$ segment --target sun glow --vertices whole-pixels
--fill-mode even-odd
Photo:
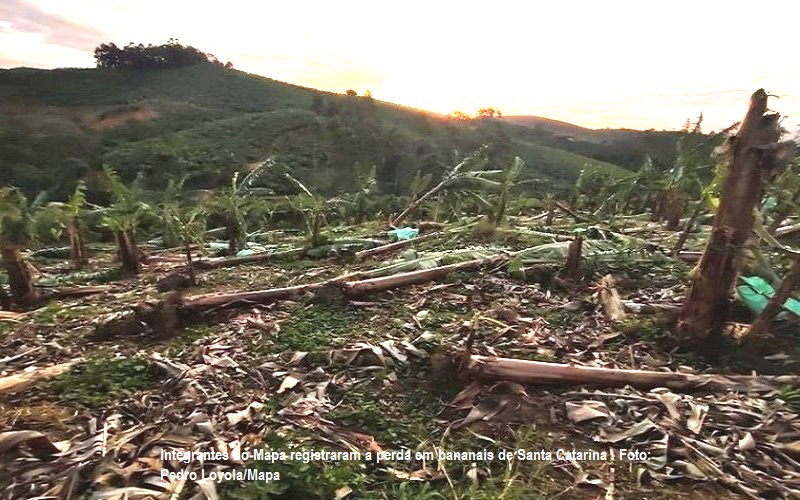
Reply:
[[[800,74],[793,66],[793,26],[800,8],[795,2],[766,2],[750,9],[734,9],[729,2],[607,2],[573,1],[555,3],[523,2],[426,2],[380,3],[358,1],[326,2],[261,3],[232,0],[223,6],[182,1],[6,0],[0,11],[0,66],[93,66],[92,47],[104,41],[163,43],[171,36],[233,62],[238,69],[305,86],[340,92],[350,88],[362,93],[369,88],[375,98],[443,113],[459,110],[472,114],[480,107],[493,106],[507,114],[536,114],[592,127],[679,128],[688,117],[704,112],[708,126],[719,129],[740,118],[750,93],[761,86],[782,98],[773,104],[794,123],[800,121]],[[753,9],[776,15],[753,25]],[[749,37],[733,44],[733,34]]]

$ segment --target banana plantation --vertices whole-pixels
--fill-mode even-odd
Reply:
[[[800,303],[795,297],[800,271],[800,166],[764,91],[756,91],[741,122],[715,134],[702,133],[702,117],[681,132],[675,163],[665,170],[646,159],[638,170],[615,176],[587,167],[571,188],[546,190],[520,177],[526,163],[518,157],[499,167],[489,161],[492,146],[454,153],[439,177],[418,170],[404,196],[380,193],[374,165],[353,165],[357,190],[331,197],[300,181],[282,156],[268,151],[215,190],[188,189],[185,178],[172,178],[157,192],[104,166],[90,186],[79,181],[68,199],[54,200],[10,186],[0,188],[0,461],[0,498],[292,499],[800,498]]]

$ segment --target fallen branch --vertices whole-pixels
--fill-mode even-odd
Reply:
[[[524,383],[555,384],[588,384],[614,387],[631,386],[643,388],[666,387],[677,390],[702,390],[714,392],[743,391],[767,392],[778,388],[783,385],[797,385],[800,381],[800,376],[756,376],[682,373],[616,369],[584,366],[472,355],[468,360],[465,372],[466,377],[488,380],[508,380]]]

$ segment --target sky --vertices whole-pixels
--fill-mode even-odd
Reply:
[[[751,93],[762,87],[775,97],[769,106],[785,116],[784,126],[796,130],[800,121],[800,71],[796,30],[800,16],[800,1],[741,2],[704,0],[659,2],[610,0],[508,1],[362,1],[296,0],[291,2],[228,0],[221,2],[170,0],[0,0],[0,67],[94,67],[93,49],[103,42],[160,44],[172,37],[232,63],[237,69],[292,83],[335,92],[371,90],[374,98],[445,114],[457,110],[470,114],[482,107],[495,107],[507,115],[537,115],[595,128],[677,129],[703,111],[706,131],[722,129],[743,117]]]

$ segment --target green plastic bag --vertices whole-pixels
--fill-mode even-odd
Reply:
[[[737,287],[737,291],[740,297],[747,307],[755,313],[761,313],[766,307],[771,297],[774,296],[774,290],[772,286],[762,278],[757,276],[747,277],[739,277],[745,284]],[[790,311],[800,317],[800,301],[790,298],[784,304],[784,308]],[[785,311],[776,316],[780,319],[786,316]]]
[[[417,237],[420,230],[416,228],[406,227],[391,230],[387,233],[389,237],[394,239],[401,240],[409,240]]]

